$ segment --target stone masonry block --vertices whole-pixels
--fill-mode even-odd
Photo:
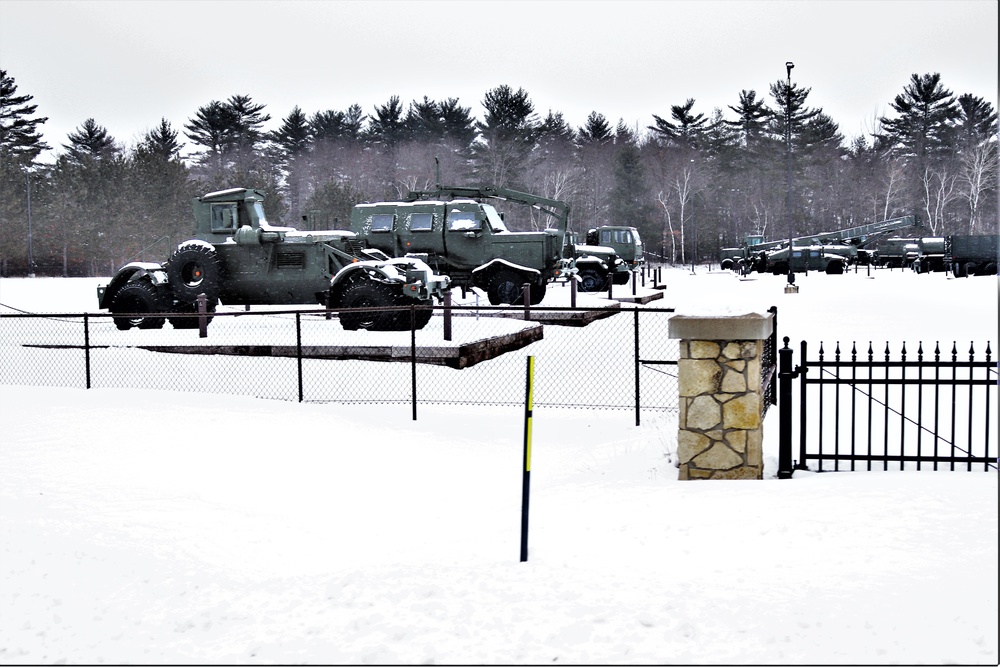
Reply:
[[[717,427],[722,420],[722,408],[716,400],[710,396],[699,396],[694,398],[688,406],[686,423],[681,425],[682,428],[705,430],[711,429]]]
[[[761,400],[759,394],[745,394],[726,403],[723,407],[723,422],[726,429],[755,429],[761,426]]]
[[[714,359],[679,359],[678,364],[678,374],[679,378],[678,387],[680,396],[695,396],[714,393],[719,390],[722,374],[722,369]]]

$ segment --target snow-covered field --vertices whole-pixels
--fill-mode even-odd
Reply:
[[[419,422],[397,406],[305,404],[220,395],[0,385],[0,663],[192,663],[781,664],[998,663],[997,472],[796,473],[792,480],[677,482],[671,422],[649,417],[637,428],[623,412],[534,409],[529,560],[519,563],[523,409],[421,405]],[[665,271],[666,298],[649,304],[688,313],[757,313],[778,305],[781,333],[794,341],[924,342],[997,347],[997,279],[890,272],[797,276],[800,294],[783,294],[784,278],[757,274],[750,280],[702,269]],[[97,279],[0,279],[0,311],[94,312]],[[777,410],[764,422],[768,472],[775,471]],[[543,305],[565,304],[565,294],[552,289]]]

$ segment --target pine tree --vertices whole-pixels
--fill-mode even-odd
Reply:
[[[116,144],[114,139],[108,133],[107,129],[100,125],[92,118],[88,118],[76,131],[69,134],[68,138],[70,143],[62,145],[71,160],[78,163],[91,159],[99,160],[111,158],[121,154],[121,150]]]
[[[521,180],[525,172],[531,167],[530,160],[535,144],[539,124],[529,95],[522,87],[515,91],[509,86],[502,85],[487,92],[482,103],[485,109],[484,120],[476,123],[481,137],[474,150],[475,168],[478,176],[485,182],[500,186],[526,189]]]
[[[682,105],[671,105],[671,112],[672,122],[653,114],[655,124],[647,128],[653,131],[653,137],[668,144],[684,146],[697,150],[703,142],[708,128],[707,119],[703,113],[692,114],[692,109],[695,103],[694,99],[690,98]]]
[[[37,127],[48,121],[47,117],[31,118],[38,106],[30,103],[34,96],[29,95],[17,95],[17,86],[13,77],[9,76],[6,70],[0,70],[0,152],[5,160],[10,159],[25,166],[33,162],[41,152],[50,148],[42,139]]]
[[[283,120],[280,128],[269,135],[269,139],[278,145],[287,160],[293,159],[306,151],[312,138],[312,133],[308,119],[300,107],[296,105]]]
[[[884,117],[880,118],[886,136],[892,146],[904,156],[913,157],[922,166],[928,157],[945,152],[948,147],[949,123],[959,117],[959,107],[951,91],[943,87],[939,73],[921,75],[913,74],[903,93],[897,95],[889,106],[900,115],[895,118]]]
[[[374,144],[380,145],[385,149],[390,150],[407,137],[408,133],[401,102],[399,96],[391,96],[387,103],[375,108],[375,115],[370,118],[369,125],[366,132],[366,139]]]
[[[578,134],[580,144],[603,144],[611,142],[613,138],[612,130],[605,116],[593,110],[588,116],[583,127],[579,129]]]

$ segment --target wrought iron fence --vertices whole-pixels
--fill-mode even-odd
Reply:
[[[817,470],[867,469],[932,469],[997,470],[997,398],[998,368],[988,343],[978,360],[972,343],[965,358],[960,358],[957,343],[952,343],[950,354],[941,351],[939,343],[926,352],[920,342],[914,359],[904,344],[894,359],[887,343],[882,355],[876,353],[871,343],[859,353],[855,343],[847,353],[837,342],[831,358],[821,342],[816,358],[810,358],[808,343],[801,342],[800,363],[793,371],[787,336],[781,354],[781,421],[779,477],[791,477],[793,463],[791,382],[798,378],[800,385],[798,408],[799,440],[797,468],[808,469],[811,462]]]

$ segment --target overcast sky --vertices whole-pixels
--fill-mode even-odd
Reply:
[[[58,150],[88,117],[105,127],[119,141],[130,145],[165,117],[179,133],[202,105],[241,93],[266,106],[274,130],[296,104],[307,113],[359,104],[367,115],[397,94],[405,105],[424,96],[438,101],[454,97],[481,119],[484,93],[500,85],[526,89],[540,117],[557,110],[573,128],[582,126],[591,110],[641,129],[653,123],[653,114],[669,118],[670,107],[694,97],[696,113],[736,104],[740,90],[751,89],[768,99],[768,85],[786,76],[785,61],[793,61],[792,82],[813,89],[806,104],[824,109],[848,138],[870,131],[876,115],[893,115],[889,104],[915,73],[940,72],[944,86],[956,94],[971,93],[998,104],[998,2],[994,0],[793,1],[655,0],[502,1],[466,0],[381,2],[377,1],[76,1],[0,0],[0,67],[15,79],[19,94],[33,95],[45,140]]]

